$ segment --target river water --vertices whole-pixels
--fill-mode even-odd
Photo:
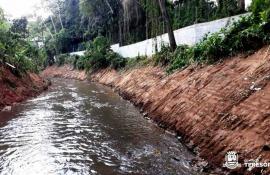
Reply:
[[[173,135],[166,133],[154,124],[144,118],[133,105],[122,99],[110,89],[96,84],[72,80],[54,79],[52,85],[48,91],[35,98],[16,106],[9,112],[4,112],[0,113],[0,175],[25,175],[92,174],[108,175],[121,174],[151,174],[156,175],[161,174],[168,175],[172,174],[189,175],[196,174],[190,164],[190,162],[194,157]]]

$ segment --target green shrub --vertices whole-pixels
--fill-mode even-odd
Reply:
[[[76,55],[75,55],[70,58],[72,58],[71,61],[74,69],[78,68],[77,67],[77,63],[80,58],[80,56]]]
[[[96,70],[100,69],[107,68],[110,64],[106,57],[107,56],[100,52],[92,52],[89,56],[89,64],[91,69]],[[89,68],[88,69],[89,71]]]
[[[148,65],[154,60],[152,59],[151,59],[146,56],[140,56],[138,55],[137,57],[133,58],[127,58],[126,57],[127,61],[125,68],[127,69],[131,69],[131,68],[143,66]]]
[[[205,62],[205,61],[212,62],[217,60],[221,55],[222,54],[220,53],[225,54],[228,52],[228,48],[227,46],[222,44],[224,37],[222,33],[214,33],[194,46],[192,50],[193,50],[193,59],[194,61]]]
[[[46,57],[46,54],[31,42],[26,39],[27,33],[28,32],[26,26],[28,21],[24,19],[22,20],[16,20],[11,26],[5,19],[1,9],[0,10],[0,58],[4,61],[9,63],[13,65],[17,68],[19,73],[24,73],[28,71],[34,72],[38,72],[43,66],[44,62],[44,57]]]
[[[90,49],[94,49],[93,50],[101,53],[106,54],[109,49],[110,51],[110,44],[107,38],[106,38],[102,36],[99,36],[95,38],[92,44],[90,44]]]
[[[270,43],[270,33],[269,18],[267,13],[270,8],[269,5],[267,11],[260,12],[259,19],[253,14],[249,16],[243,18],[236,22],[229,28],[223,29],[219,32],[209,35],[205,37],[198,43],[192,47],[188,48],[182,46],[172,53],[170,64],[167,70],[168,72],[172,72],[177,69],[179,69],[189,64],[194,61],[201,63],[212,63],[222,59],[226,57],[235,55],[241,53],[247,52],[254,51],[260,48],[264,45]],[[164,52],[156,54],[158,55],[163,55],[164,58]],[[165,56],[171,54],[166,52]],[[261,9],[261,6],[255,9]]]
[[[136,64],[137,66],[139,62],[138,62],[136,58],[128,58],[127,60],[126,69],[130,69],[131,68],[136,67]]]
[[[170,61],[172,57],[172,55],[171,48],[167,46],[163,45],[162,44],[161,48],[162,49],[153,56],[154,64],[157,65],[164,66],[168,65],[168,64]]]
[[[252,12],[256,19],[263,19],[265,21],[269,22],[269,18],[270,6],[270,1],[268,0],[253,0],[251,6],[251,8]]]
[[[100,36],[93,40],[95,41],[89,43],[87,49],[84,59],[83,58],[84,61],[80,60],[79,65],[76,66],[81,68],[83,67],[89,71],[90,69],[94,70],[106,68],[110,66],[115,69],[119,69],[123,67],[125,67],[127,62],[125,58],[114,52],[110,49],[110,45],[108,41],[105,37]],[[84,66],[81,65],[84,64]]]
[[[56,62],[57,66],[61,66],[65,64],[73,65],[74,70],[76,68],[77,68],[77,63],[80,59],[80,56],[76,55],[62,54],[57,56],[56,57]],[[82,66],[80,64],[85,64],[85,61],[81,61],[78,63],[80,68],[81,70],[82,68]],[[81,59],[84,60],[84,58]]]
[[[183,46],[178,46],[174,53],[173,52],[172,60],[171,58],[170,63],[166,71],[169,73],[173,72],[173,70],[184,67],[186,66],[192,62],[191,58],[193,57],[193,48],[190,48],[186,45],[181,45]]]
[[[106,56],[106,57],[110,63],[110,65],[112,68],[118,70],[116,69],[120,69],[126,66],[127,62],[127,59],[122,57],[122,56],[117,53],[111,51],[107,53]]]
[[[114,52],[110,49],[110,45],[106,38],[99,36],[93,42],[89,42],[87,48],[87,50],[84,56],[71,55],[67,54],[62,54],[57,56],[56,58],[56,62],[58,66],[60,66],[64,64],[68,64],[73,65],[73,67],[81,70],[86,69],[87,71],[92,70],[94,71],[100,69],[106,68],[110,66],[115,69],[119,69],[123,67],[125,67],[127,62],[125,58]]]
[[[56,57],[56,62],[57,66],[61,66],[65,64],[67,59],[69,56],[68,54],[62,54],[57,56]]]
[[[109,50],[110,45],[105,37],[99,36],[94,41],[89,43],[88,46],[87,50],[85,54],[85,59],[87,62],[84,67],[89,71],[91,69],[95,70],[108,67],[110,64],[106,57],[106,54]]]
[[[86,67],[87,61],[87,60],[85,56],[81,56],[81,58],[80,56],[76,62],[76,66],[75,67],[80,70],[86,69],[87,65]]]

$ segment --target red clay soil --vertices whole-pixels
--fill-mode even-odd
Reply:
[[[147,67],[130,70],[119,73],[114,70],[102,70],[91,75],[91,80],[110,86],[120,93],[124,98],[130,100],[144,111],[148,113],[149,117],[158,123],[162,126],[175,131],[182,137],[184,142],[191,148],[197,150],[200,156],[209,162],[209,166],[213,168],[219,168],[225,171],[230,171],[223,167],[225,160],[225,154],[229,151],[238,151],[239,157],[241,163],[246,159],[255,159],[260,157],[259,161],[270,161],[270,155],[270,57],[266,53],[267,48],[264,48],[254,54],[245,58],[241,57],[235,57],[214,65],[200,66],[192,66],[168,76],[166,76],[163,69],[156,67]],[[230,173],[235,174],[252,174],[243,167],[235,170],[231,170]],[[260,174],[270,174],[269,168]],[[262,171],[255,168],[254,171]]]
[[[111,87],[118,91],[121,96],[130,101],[147,113],[149,117],[165,128],[175,131],[180,135],[188,147],[197,151],[200,157],[208,161],[208,168],[213,169],[213,168],[222,169],[218,174],[225,174],[222,172],[229,172],[232,174],[253,174],[243,167],[232,170],[223,167],[225,160],[225,154],[229,151],[237,151],[239,154],[239,160],[241,164],[245,160],[260,158],[261,162],[270,161],[270,58],[267,54],[267,48],[264,48],[254,54],[245,58],[240,56],[228,59],[223,62],[214,65],[198,66],[192,66],[168,76],[165,74],[163,69],[158,67],[145,67],[119,72],[109,69],[101,70],[90,75],[90,79],[97,82]],[[59,67],[53,66],[44,71],[42,75],[48,77],[60,77],[84,80],[86,76],[85,72],[73,70],[69,66]],[[270,174],[270,168],[269,168],[258,174]],[[253,172],[262,171],[253,168]]]
[[[25,74],[21,74],[21,77],[19,77],[14,74],[6,67],[0,65],[0,111],[6,106],[11,106],[16,103],[21,102],[25,100],[30,97],[33,97],[37,95],[44,90],[48,88],[49,83],[36,74],[32,73]]]
[[[58,78],[56,77],[62,78],[73,79],[80,80],[84,80],[88,77],[87,76],[85,71],[76,70],[71,67],[73,66],[65,65],[60,67],[56,66],[51,66],[47,68],[47,69],[42,72],[41,76],[48,78]]]

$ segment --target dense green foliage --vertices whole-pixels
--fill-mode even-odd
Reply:
[[[79,58],[79,56],[75,55],[65,54],[61,54],[57,56],[56,57],[56,62],[57,66],[62,66],[66,64],[73,65],[74,68],[78,68],[76,66],[77,61]]]
[[[128,60],[126,64],[125,69],[129,69],[139,67],[148,65],[152,63],[153,61],[147,57],[145,56],[138,56],[134,58],[128,58]]]
[[[165,23],[161,14],[157,0],[127,0],[123,1],[119,0],[45,0],[49,2],[49,7],[54,15],[50,16],[43,22],[44,30],[51,31],[46,36],[46,50],[50,61],[53,61],[53,56],[56,55],[85,49],[85,44],[100,35],[106,37],[110,43],[120,43],[120,45],[125,45],[144,40],[166,32]],[[237,0],[232,0],[220,1],[216,4],[209,0],[179,0],[172,3],[171,1],[167,1],[167,6],[174,30],[176,29],[196,23],[208,21],[219,18],[238,14],[241,12],[237,5]]]
[[[122,58],[118,55],[108,50],[104,51],[97,50],[92,44],[88,45],[98,36],[103,36],[107,38],[107,45],[114,43],[120,43],[120,46],[144,40],[166,32],[166,25],[160,10],[158,0],[68,0],[45,0],[46,8],[52,12],[51,16],[44,20],[41,17],[35,24],[31,24],[31,31],[30,36],[33,38],[38,38],[44,43],[47,57],[47,64],[51,65],[56,61],[55,56],[76,51],[88,49],[87,56],[76,61],[76,67],[82,68],[86,67],[87,69],[99,67],[104,67],[111,65],[117,68],[123,66],[124,62],[120,63]],[[240,13],[241,11],[237,5],[237,0],[232,0],[220,1],[216,4],[209,0],[179,0],[177,1],[166,1],[166,6],[174,29],[201,22],[205,22],[211,20]],[[104,54],[111,58],[105,59]],[[163,64],[168,64],[168,58]],[[89,66],[90,62],[93,66]],[[114,60],[114,62],[107,61]]]
[[[171,53],[172,55],[171,59],[168,65],[167,72],[170,73],[178,69],[186,68],[185,67],[194,62],[193,57],[194,59],[194,53],[193,48],[188,47],[184,47],[178,46],[178,47],[174,53]]]
[[[173,53],[170,48],[164,46],[159,53],[153,56],[154,65],[167,66],[167,71],[171,72],[177,69],[182,68],[194,62],[203,63],[213,63],[225,57],[231,56],[240,53],[253,51],[261,47],[270,41],[270,26],[269,28],[270,7],[269,0],[254,0],[251,7],[252,15],[244,17],[239,21],[234,23],[231,27],[224,29],[219,32],[206,36],[203,40],[194,46],[190,47],[186,46],[179,46]],[[93,31],[99,31],[94,35],[104,35],[102,31],[117,20],[122,24],[119,29],[120,35],[120,40],[122,44],[136,41],[141,37],[137,37],[138,33],[143,33],[141,39],[155,36],[165,32],[164,25],[158,5],[155,0],[151,1],[140,0],[140,7],[129,1],[121,7],[107,5],[101,12],[108,11],[109,15],[104,20],[102,24],[100,23],[98,30],[91,26]],[[167,4],[173,23],[174,29],[199,22],[203,22],[240,13],[242,12],[237,6],[237,1],[233,0],[223,1],[219,1],[217,6],[212,1],[204,0],[197,1],[193,0],[189,1],[183,0],[173,4]],[[84,57],[77,58],[73,64],[80,69],[95,70],[111,66],[113,68],[118,69],[126,66],[128,68],[149,63],[150,61],[143,57],[139,57],[127,61],[119,55],[110,50],[110,43],[112,40],[112,34],[105,37],[98,36],[93,42],[88,42],[87,47],[87,51]],[[93,1],[85,0],[81,9],[90,17],[94,16],[98,19],[103,19],[102,15],[96,10],[100,8],[100,4]],[[128,15],[129,19],[122,18],[121,13]],[[120,9],[116,16],[113,15],[116,9]],[[113,32],[117,27],[113,26],[109,32]],[[136,9],[137,14],[129,7],[131,6]],[[113,1],[107,1],[102,3],[110,3],[114,4]],[[140,28],[140,24],[146,27],[147,28]],[[60,43],[56,45],[60,48]],[[132,22],[136,19],[136,23]],[[127,10],[131,13],[126,13]]]
[[[126,59],[119,55],[120,54],[115,53],[110,49],[110,45],[108,41],[105,37],[100,36],[96,38],[95,38],[93,42],[89,42],[87,48],[87,50],[84,56],[79,57],[75,59],[72,60],[74,60],[73,64],[76,68],[81,69],[91,70],[94,71],[103,68],[112,67],[110,68],[119,69],[126,66]],[[65,61],[61,61],[62,64]]]
[[[216,5],[213,1],[207,0],[180,0],[172,2],[167,0],[167,7],[172,23],[174,29],[177,29],[197,23],[210,21],[212,20],[221,18],[238,14],[242,12],[237,5],[237,0],[233,0],[219,1]],[[136,24],[138,29],[141,24],[142,26],[140,30],[136,32],[145,33],[146,38],[156,37],[156,36],[166,32],[166,25],[163,18],[159,8],[158,1],[156,0],[140,0],[141,8],[143,12],[143,17],[139,18],[132,17],[128,17],[137,21],[139,20],[142,22]],[[128,44],[133,42],[138,41],[139,37],[136,41],[136,37],[138,34],[134,32],[130,34],[133,41],[129,42],[128,40],[123,42]],[[132,24],[132,21],[128,22]]]
[[[239,53],[250,52],[254,51],[269,43],[270,41],[270,12],[269,0],[254,0],[251,7],[253,13],[250,16],[244,17],[239,21],[234,23],[231,27],[224,29],[219,32],[210,35],[205,37],[201,42],[192,47],[183,46],[179,46],[175,52],[170,52],[169,48],[164,48],[158,53],[154,56],[159,64],[168,65],[168,72],[171,72],[177,69],[182,68],[189,64],[193,62],[205,63],[209,62],[212,63],[217,61],[223,58],[228,56],[232,56]]]
[[[11,26],[5,21],[2,14],[0,26],[0,56],[23,70],[37,70],[44,65],[44,57],[47,57],[47,66],[56,62],[59,66],[67,63],[74,65],[74,68],[92,70],[109,67],[117,69],[125,67],[133,67],[138,61],[141,65],[149,62],[147,59],[140,57],[128,60],[113,52],[110,48],[111,43],[119,43],[123,45],[132,43],[156,36],[166,32],[166,25],[160,10],[158,0],[50,0],[45,0],[46,6],[52,13],[47,19],[38,18],[37,22],[32,22],[28,30],[28,23],[25,18],[14,20]],[[192,47],[184,46],[179,46],[173,53],[169,48],[163,47],[153,58],[155,65],[168,66],[169,72],[187,65],[193,62],[214,62],[224,57],[236,54],[242,52],[251,51],[257,49],[265,44],[269,42],[269,18],[270,14],[269,5],[269,0],[253,0],[251,9],[253,14],[236,23],[231,27],[214,34],[207,36],[199,43]],[[179,28],[196,23],[208,21],[245,12],[239,6],[237,0],[217,0],[217,4],[209,0],[179,0],[177,1],[166,1],[166,6],[174,29]],[[81,57],[68,55],[67,53],[87,49],[85,56]],[[39,49],[35,46],[41,41],[44,45],[43,49]]]
[[[3,63],[7,62],[15,66],[18,70],[22,72],[31,71],[38,71],[42,67],[45,60],[45,55],[44,50],[38,48],[31,42],[26,38],[28,33],[27,28],[27,22],[26,18],[15,20],[11,26],[9,24],[5,19],[1,10],[0,11],[0,63],[5,64]]]

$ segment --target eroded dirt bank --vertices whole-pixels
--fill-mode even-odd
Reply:
[[[184,70],[167,77],[161,68],[152,67],[140,68],[120,73],[113,70],[103,70],[91,75],[91,79],[100,83],[113,87],[125,98],[132,101],[136,105],[142,108],[142,110],[148,113],[150,117],[164,127],[177,131],[190,148],[196,149],[201,157],[207,160],[211,166],[221,169],[225,161],[225,154],[229,151],[238,151],[240,162],[243,163],[244,159],[255,159],[260,157],[260,160],[270,161],[270,65],[269,56],[266,57],[266,48],[265,48],[246,58],[236,57],[215,65],[211,65],[200,68],[192,66]],[[237,171],[240,174],[252,174],[243,168],[239,168],[231,172]],[[269,174],[269,167],[267,173],[265,170],[263,174]]]
[[[260,158],[262,162],[270,160],[270,61],[270,57],[266,55],[267,48],[264,48],[247,58],[239,57],[232,58],[218,64],[200,67],[196,66],[191,66],[186,69],[168,76],[165,74],[163,69],[156,67],[149,67],[139,68],[122,72],[118,72],[108,69],[93,73],[90,77],[91,80],[105,85],[110,86],[120,93],[124,98],[131,101],[145,112],[147,112],[149,117],[164,127],[175,131],[180,135],[187,146],[197,151],[201,157],[208,161],[211,168],[219,168],[224,170],[219,173],[228,171],[223,165],[225,161],[225,154],[229,151],[238,151],[241,164],[245,160]],[[79,77],[77,71],[69,71],[68,67],[59,68],[55,67],[51,67],[42,75],[70,78]],[[235,170],[230,171],[233,174],[253,174],[242,167]],[[260,174],[269,174],[269,169]],[[255,171],[262,171],[257,169],[252,169]],[[55,76],[53,72],[57,72]]]
[[[46,81],[36,74],[32,73],[17,75],[12,73],[7,67],[0,65],[0,112],[4,107],[9,106],[11,106],[15,103],[21,102],[30,97],[33,97],[37,95],[42,91],[47,89],[49,85],[49,81]],[[9,107],[8,107],[7,110],[11,108]]]
[[[44,77],[49,78],[55,78],[57,77],[71,79],[82,80],[86,80],[87,76],[86,72],[85,71],[75,70],[71,67],[73,66],[65,65],[60,67],[56,66],[51,66],[47,68],[47,69],[43,71],[41,75]]]

